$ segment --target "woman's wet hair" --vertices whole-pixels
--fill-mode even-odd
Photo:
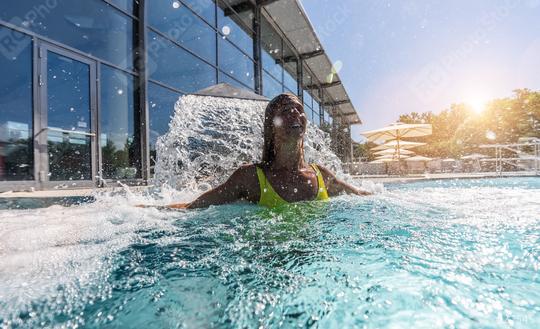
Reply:
[[[272,99],[268,104],[265,111],[264,122],[264,130],[263,134],[264,140],[262,160],[261,164],[264,166],[270,166],[275,158],[275,147],[274,124],[274,118],[281,108],[289,106],[293,106],[304,113],[304,110],[302,102],[296,95],[289,93],[283,93]],[[302,141],[302,158],[303,156],[303,139]]]

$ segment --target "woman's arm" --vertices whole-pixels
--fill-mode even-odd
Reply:
[[[165,207],[173,209],[184,209],[203,208],[212,205],[217,205],[230,203],[241,200],[247,200],[253,202],[257,200],[258,184],[256,180],[256,173],[254,165],[247,165],[239,168],[229,177],[227,181],[215,188],[204,193],[195,200],[189,203],[183,203],[171,204]]]
[[[349,194],[354,194],[363,196],[373,194],[370,192],[359,189],[352,185],[347,183],[344,181],[336,177],[331,171],[326,168],[322,166],[318,165],[318,167],[321,172],[322,173],[329,196],[334,196],[339,195],[344,193]]]

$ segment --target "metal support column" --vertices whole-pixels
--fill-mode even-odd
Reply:
[[[139,74],[137,81],[139,118],[139,124],[136,125],[139,129],[141,158],[141,177],[147,184],[150,177],[150,158],[149,135],[149,126],[150,120],[147,99],[147,84],[148,80],[146,62],[147,62],[146,39],[145,35],[146,21],[146,0],[139,0],[137,16],[139,17],[137,29],[137,45],[134,56],[135,58],[135,68]]]
[[[254,8],[253,31],[255,32],[253,45],[254,47],[253,51],[255,64],[255,77],[254,75],[255,83],[255,92],[261,95],[263,94],[263,90],[262,67],[262,50],[261,33],[262,5],[258,4]]]
[[[296,64],[297,72],[297,89],[298,95],[302,100],[303,102],[303,61],[299,58],[296,59],[297,65]]]

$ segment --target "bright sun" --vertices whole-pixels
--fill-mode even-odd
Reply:
[[[478,97],[474,97],[474,98],[469,99],[466,103],[471,106],[472,110],[477,113],[480,113],[484,111],[487,102],[485,98]]]

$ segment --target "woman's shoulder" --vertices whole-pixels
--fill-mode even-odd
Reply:
[[[252,202],[257,202],[260,196],[258,179],[257,170],[257,164],[243,164],[232,174],[231,179],[234,183],[233,184],[242,191],[242,193],[246,199]]]

